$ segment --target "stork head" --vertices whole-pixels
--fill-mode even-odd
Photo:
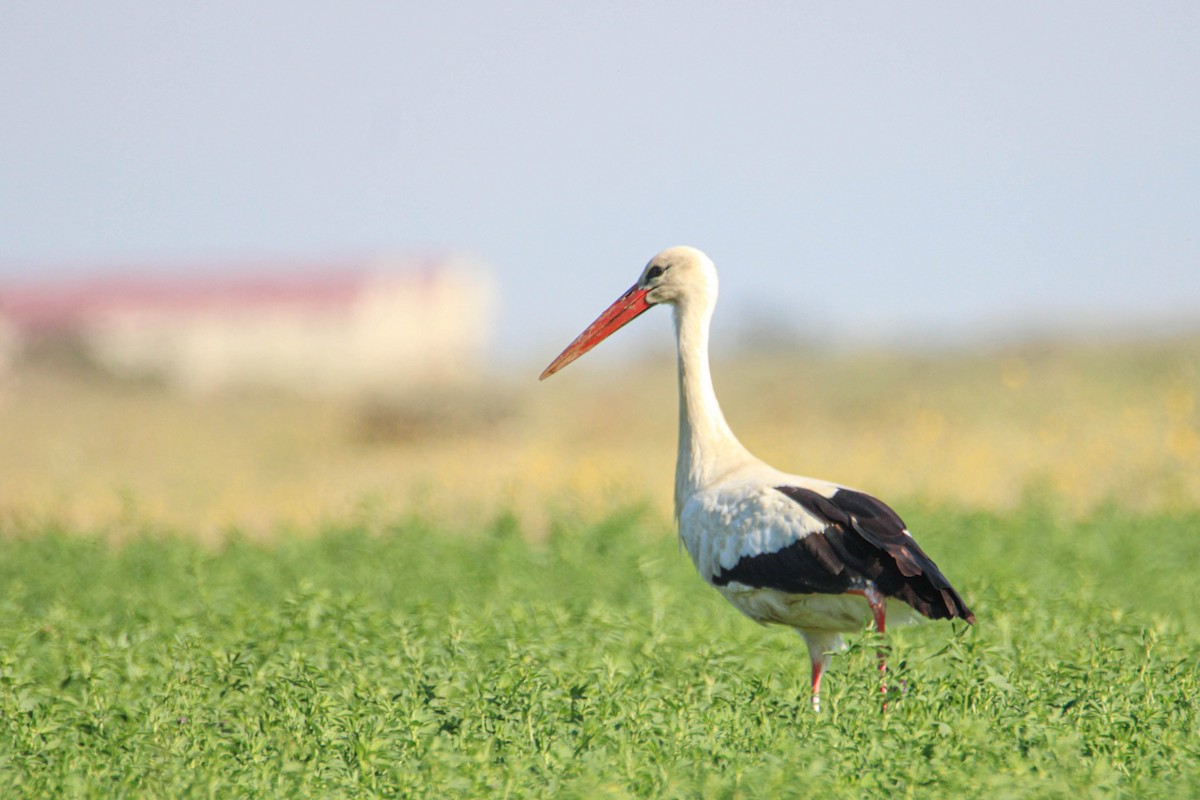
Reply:
[[[708,303],[715,303],[717,288],[716,270],[711,259],[698,249],[686,246],[676,246],[661,251],[648,262],[637,282],[614,302],[547,367],[538,379],[545,379],[589,351],[610,335],[656,304],[680,304],[699,298]]]
[[[715,295],[717,284],[716,270],[710,258],[698,249],[687,246],[677,246],[663,250],[648,262],[636,286],[647,290],[646,300],[652,305],[662,303],[673,304],[697,295]]]

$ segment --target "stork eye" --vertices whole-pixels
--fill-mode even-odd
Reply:
[[[652,280],[659,277],[663,274],[664,270],[661,266],[655,265],[648,270],[646,276],[646,280]]]

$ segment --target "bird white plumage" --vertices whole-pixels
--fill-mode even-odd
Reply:
[[[841,632],[857,630],[872,619],[882,634],[886,617],[901,623],[925,616],[973,620],[972,614],[892,510],[868,495],[833,483],[780,472],[751,455],[729,428],[715,396],[708,359],[709,328],[718,293],[716,268],[706,255],[692,247],[673,247],[659,253],[646,265],[638,281],[553,361],[540,377],[547,378],[655,304],[673,305],[677,344],[680,409],[674,509],[682,542],[701,576],[741,612],[760,623],[780,623],[795,628],[806,641],[812,665],[813,706],[819,708],[819,686],[831,652],[842,647]]]

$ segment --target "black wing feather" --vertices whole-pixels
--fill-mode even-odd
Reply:
[[[974,616],[938,568],[907,532],[904,522],[892,509],[870,495],[842,488],[827,498],[811,490],[790,486],[775,487],[825,523],[826,527],[776,552],[743,558],[730,569],[722,569],[713,582],[721,586],[736,581],[752,587],[770,588],[793,593],[842,593],[872,584],[886,596],[899,598],[930,618],[962,618],[973,623]]]

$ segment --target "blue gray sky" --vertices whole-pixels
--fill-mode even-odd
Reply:
[[[504,351],[546,362],[626,286],[655,250],[690,243],[712,254],[723,277],[717,333],[777,324],[834,341],[914,336],[951,342],[974,330],[1179,324],[1200,316],[1200,5],[1194,2],[573,3],[29,2],[0,4],[0,278],[86,273],[116,264],[331,258],[386,252],[467,251],[495,265],[503,297],[497,340]],[[627,349],[666,335],[663,322],[627,337]]]

